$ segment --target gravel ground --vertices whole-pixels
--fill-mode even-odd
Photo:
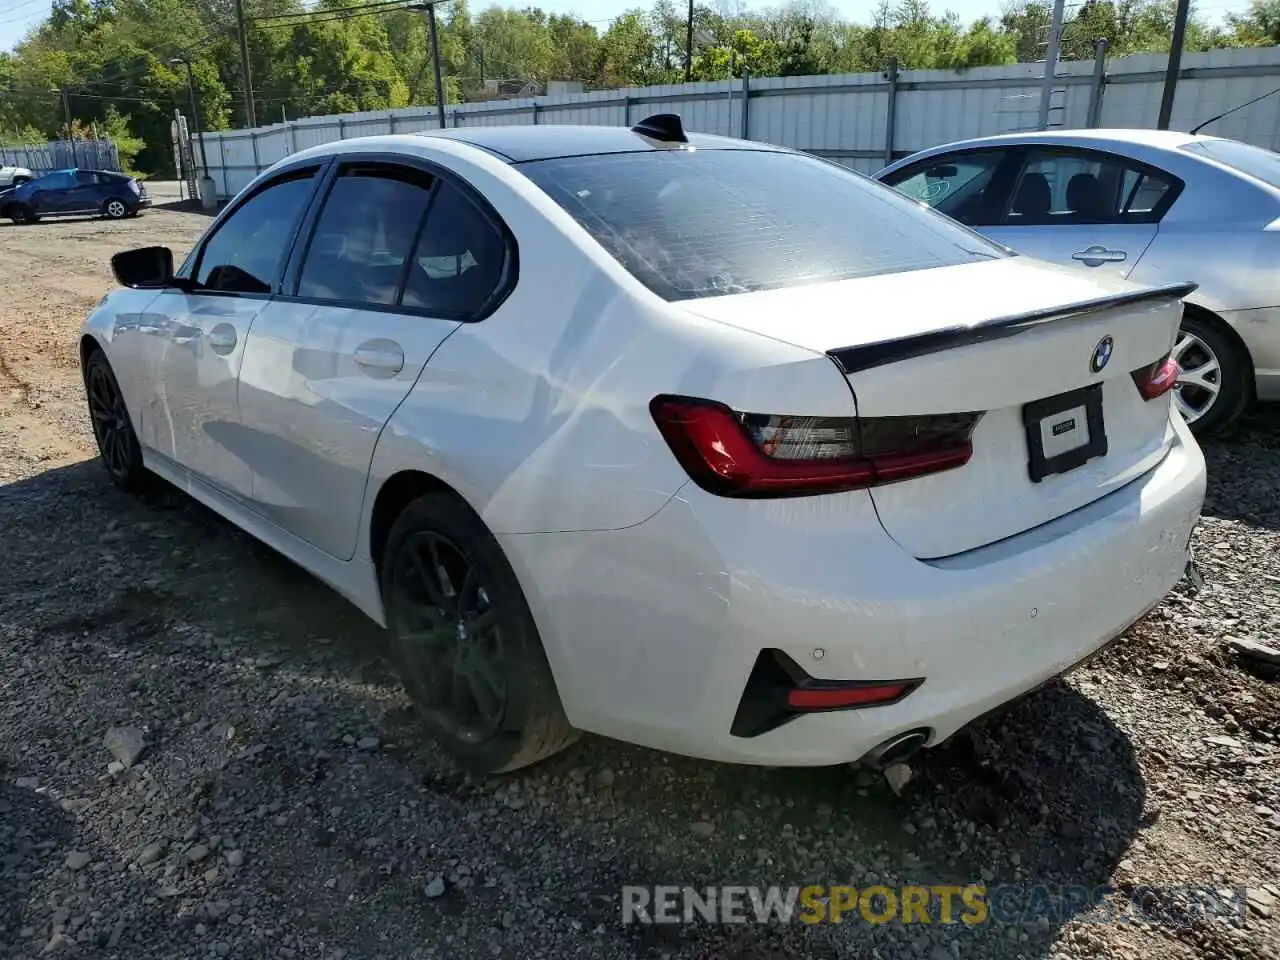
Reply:
[[[1032,957],[1255,958],[1280,956],[1280,693],[1230,654],[1227,639],[1280,634],[1280,429],[1275,409],[1263,410],[1226,441],[1209,446],[1210,494],[1195,543],[1209,584],[1196,595],[1181,589],[1096,661],[924,759],[900,797],[879,778],[847,769],[767,770],[689,761],[594,738],[520,777],[475,780],[461,775],[417,735],[409,706],[383,663],[380,633],[336,595],[176,492],[142,503],[113,490],[93,458],[73,344],[81,318],[110,286],[108,255],[126,246],[165,242],[183,254],[207,220],[159,208],[135,222],[80,221],[0,228],[0,748],[0,955],[114,958],[569,958]],[[638,926],[618,922],[622,884],[805,883],[1114,885],[1126,903],[1142,903],[1147,922],[1092,922],[1097,913],[1055,901],[1026,923]],[[1188,909],[1190,885],[1230,916]]]

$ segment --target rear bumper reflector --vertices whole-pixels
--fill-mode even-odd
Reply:
[[[804,714],[876,707],[900,702],[923,683],[923,678],[877,681],[833,681],[812,678],[786,654],[777,649],[765,649],[759,654],[747,682],[730,730],[733,736],[748,738],[767,733]]]

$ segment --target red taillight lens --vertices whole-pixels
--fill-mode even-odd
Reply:
[[[799,687],[788,692],[788,706],[798,710],[828,710],[893,702],[901,698],[907,691],[911,684],[899,683],[820,686]]]
[[[799,496],[869,487],[963,466],[972,456],[971,434],[982,413],[865,419],[741,414],[717,402],[688,397],[658,396],[650,404],[651,415],[677,459],[696,484],[721,496],[750,497]]]
[[[1147,401],[1158,399],[1172,390],[1181,371],[1176,360],[1167,357],[1149,366],[1133,372],[1132,376],[1142,397]]]

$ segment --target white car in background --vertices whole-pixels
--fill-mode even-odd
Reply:
[[[15,166],[0,165],[0,189],[5,189],[28,182],[34,178],[32,172],[28,169]]]
[[[514,770],[564,748],[580,729],[707,759],[781,765],[895,762],[1072,667],[1144,615],[1184,574],[1206,484],[1202,452],[1169,402],[1175,367],[1169,357],[1190,284],[1148,287],[1023,259],[866,177],[791,150],[683,132],[678,116],[660,115],[631,128],[562,126],[486,127],[338,141],[298,152],[259,176],[216,218],[179,270],[164,247],[120,253],[112,262],[122,284],[86,318],[80,347],[92,426],[110,478],[129,490],[162,476],[326,581],[388,629],[403,678],[430,730],[458,761],[482,771]]]
[[[1199,436],[1208,436],[1231,423],[1251,400],[1280,401],[1280,173],[1280,154],[1230,139],[1169,131],[1090,129],[1019,133],[954,142],[927,149],[893,163],[874,176],[1020,253],[1089,272],[1153,284],[1196,281],[1173,354],[1181,367],[1173,403]]]

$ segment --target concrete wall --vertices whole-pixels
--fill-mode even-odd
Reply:
[[[888,159],[951,140],[1038,127],[1042,64],[1019,64],[959,71],[942,70],[902,71],[894,82],[878,73],[738,80],[594,92],[567,96],[454,105],[447,108],[449,126],[549,123],[628,125],[657,112],[677,112],[689,130],[746,138],[793,147],[834,159],[868,174],[880,168]],[[312,145],[350,137],[437,129],[435,107],[421,107],[310,118],[246,130],[204,134],[209,167],[220,197],[233,196],[260,171],[293,152]],[[1097,107],[1101,127],[1154,128],[1162,94],[1166,56],[1140,55],[1106,61],[1104,81],[1099,85],[1092,60],[1060,63],[1048,124],[1060,127],[1088,127],[1091,105]],[[1280,85],[1280,47],[1215,51],[1184,55],[1171,126],[1183,130]],[[1268,98],[1208,127],[1204,132],[1240,139],[1270,149],[1280,148],[1280,97]]]

